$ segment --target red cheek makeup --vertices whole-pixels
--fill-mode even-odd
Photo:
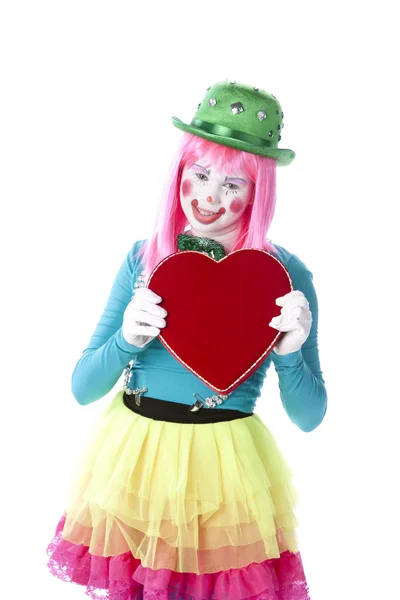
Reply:
[[[189,196],[192,190],[192,182],[189,180],[184,180],[182,183],[182,192],[184,196]]]
[[[235,197],[229,207],[230,209],[233,213],[237,213],[241,211],[243,207],[244,204],[242,200],[238,197]]]

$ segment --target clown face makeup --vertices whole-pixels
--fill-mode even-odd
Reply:
[[[241,218],[247,206],[252,203],[254,185],[247,175],[241,172],[229,173],[219,170],[207,161],[207,155],[192,164],[187,163],[184,167],[182,175],[180,194],[181,205],[185,215],[188,220],[193,232],[204,237],[213,237],[223,235],[240,229]]]

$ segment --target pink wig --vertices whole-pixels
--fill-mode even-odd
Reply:
[[[212,163],[219,169],[227,172],[242,171],[254,182],[254,203],[248,206],[242,216],[242,226],[234,250],[242,248],[260,248],[274,253],[274,246],[266,240],[266,235],[274,215],[276,200],[276,163],[274,159],[268,158],[220,145],[188,133],[184,133],[176,154],[173,160],[159,206],[154,230],[151,237],[143,246],[141,252],[145,271],[148,276],[153,269],[162,259],[171,254],[177,252],[177,234],[183,233],[188,223],[180,204],[180,190],[182,171],[185,163],[193,164],[204,154],[209,153]]]

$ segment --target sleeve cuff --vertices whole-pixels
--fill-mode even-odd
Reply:
[[[300,348],[299,350],[285,355],[280,355],[276,353],[272,349],[271,355],[271,359],[275,366],[276,367],[295,367],[300,365],[303,361],[303,356]]]

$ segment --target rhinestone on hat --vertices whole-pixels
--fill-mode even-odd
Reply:
[[[231,105],[231,109],[233,114],[237,114],[243,112],[244,110],[243,106],[241,102],[236,102]]]
[[[210,107],[214,107],[217,103],[217,102],[216,98],[210,98],[208,102],[208,103]]]
[[[259,88],[257,87],[253,87],[253,90],[257,92],[258,90],[259,92]]]
[[[259,120],[261,121],[267,118],[267,116],[265,112],[265,111],[260,110],[257,114]]]

